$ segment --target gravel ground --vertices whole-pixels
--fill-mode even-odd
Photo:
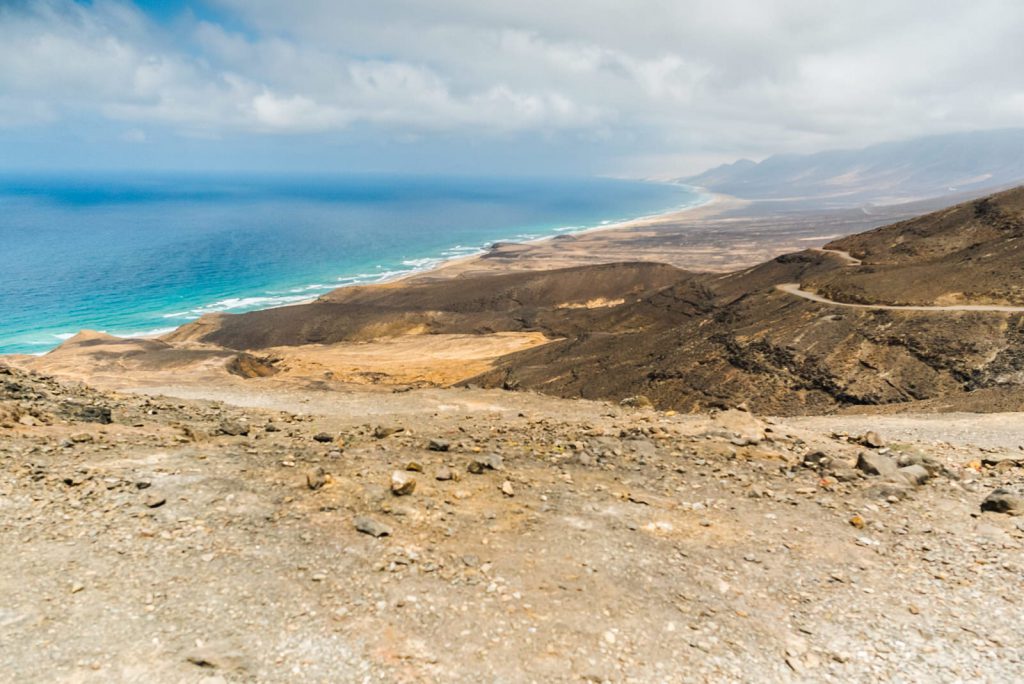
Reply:
[[[1023,517],[980,509],[996,488],[1007,488],[1011,508],[1024,481],[1021,416],[871,417],[760,419],[740,411],[690,416],[518,393],[472,390],[292,394],[252,399],[261,409],[205,400],[106,394],[0,368],[0,594],[0,682],[790,682],[1003,682],[1024,680],[1024,643],[1020,636]]]

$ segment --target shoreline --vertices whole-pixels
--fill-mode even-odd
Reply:
[[[717,211],[722,211],[729,207],[720,206],[728,203],[745,204],[746,201],[732,196],[713,192],[695,186],[691,186],[705,198],[691,205],[667,211],[580,229],[518,241],[512,240],[499,240],[475,253],[448,258],[428,268],[414,271],[374,283],[360,283],[360,285],[382,285],[403,282],[421,278],[428,279],[433,274],[444,275],[440,277],[456,277],[460,272],[450,273],[446,271],[459,271],[458,267],[480,262],[500,246],[526,246],[547,244],[562,238],[626,231],[689,219],[699,218],[698,211],[718,206]],[[317,300],[311,299],[305,303]]]

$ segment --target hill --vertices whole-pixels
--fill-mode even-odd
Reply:
[[[530,388],[566,396],[621,398],[642,393],[659,406],[693,411],[745,402],[757,411],[780,413],[831,411],[853,406],[969,407],[973,410],[1003,410],[1022,406],[1021,387],[1024,383],[1024,274],[1021,245],[1024,234],[1024,190],[1017,189],[833,242],[827,247],[850,252],[852,259],[833,251],[811,250],[783,256],[760,266],[731,274],[690,279],[684,292],[673,286],[608,312],[608,317],[653,310],[685,312],[675,316],[648,316],[649,326],[623,332],[597,322],[590,332],[509,356],[492,371],[472,382]],[[800,298],[778,287],[791,282],[838,302],[880,305],[887,308],[847,308]],[[992,304],[1019,304],[1019,312],[958,310],[955,306]],[[903,303],[949,306],[950,310],[926,311],[890,309]],[[703,293],[697,306],[689,306],[693,292]]]

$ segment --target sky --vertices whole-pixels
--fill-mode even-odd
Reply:
[[[1010,0],[500,0],[0,0],[0,169],[191,170],[615,175],[666,178],[688,175],[733,159],[853,147],[929,134],[1024,126],[1024,39],[1024,2]]]

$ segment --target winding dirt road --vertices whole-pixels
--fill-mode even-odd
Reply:
[[[988,305],[951,305],[943,306],[909,305],[900,306],[896,305],[864,304],[838,302],[801,289],[799,283],[776,284],[776,289],[808,300],[824,304],[849,308],[881,310],[914,311],[942,311],[1024,313],[1024,306]]]
[[[942,311],[1020,313],[1024,313],[1024,306],[992,305],[901,305],[862,304],[838,302],[801,289],[800,283],[785,283],[776,285],[776,289],[805,299],[819,303],[849,308],[881,310],[914,311]],[[840,258],[850,267],[862,265],[862,261],[844,251],[819,248],[812,251],[834,255]]]

